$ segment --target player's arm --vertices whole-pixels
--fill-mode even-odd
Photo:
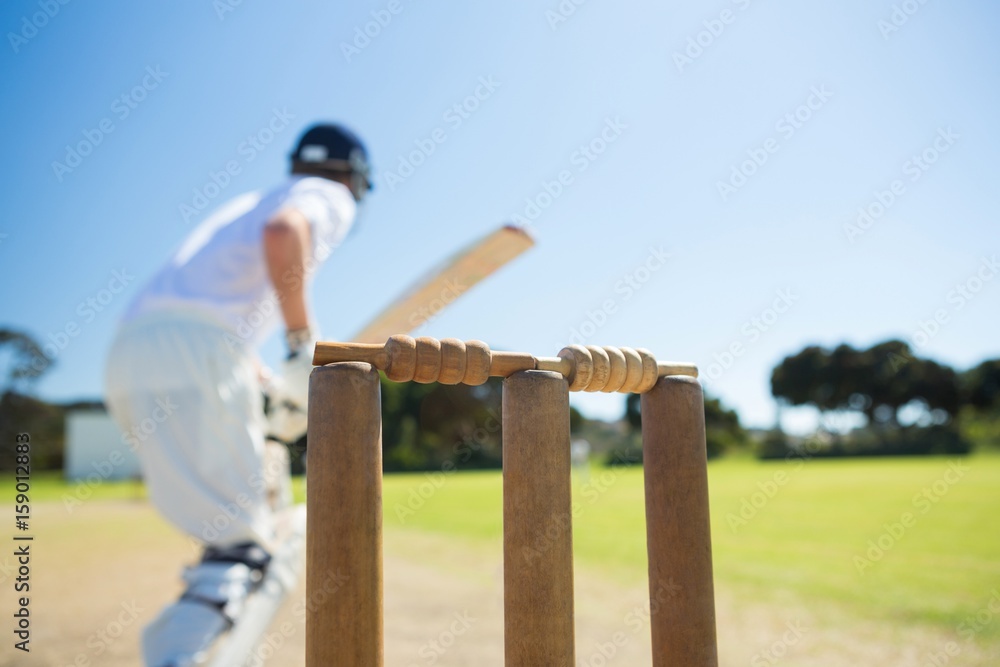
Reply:
[[[308,219],[296,209],[288,208],[279,212],[266,224],[263,234],[264,253],[270,279],[276,291],[286,328],[290,332],[308,330],[310,322],[305,293],[305,264],[311,248],[311,233]]]
[[[273,381],[277,402],[296,406],[294,412],[284,409],[280,412],[282,424],[272,424],[271,429],[286,441],[295,441],[305,431],[305,411],[308,401],[308,378],[312,368],[312,352],[314,333],[311,329],[305,291],[306,263],[311,251],[311,229],[308,219],[296,208],[287,208],[276,214],[265,226],[263,234],[264,255],[270,280],[277,294],[286,329],[286,342],[288,346],[288,356],[282,366],[282,379]]]

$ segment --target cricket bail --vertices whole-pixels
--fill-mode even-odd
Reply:
[[[527,352],[491,351],[487,344],[479,340],[463,341],[452,338],[440,339],[394,335],[384,344],[320,342],[316,344],[313,360],[314,365],[320,366],[338,362],[359,361],[370,363],[384,372],[390,381],[405,382],[481,385],[490,377],[508,377],[517,372],[527,370],[557,371],[568,381],[570,391],[644,393],[652,389],[659,377],[673,375],[697,376],[697,368],[691,363],[659,362],[647,349],[626,347],[570,345],[562,350],[557,357],[535,357]]]

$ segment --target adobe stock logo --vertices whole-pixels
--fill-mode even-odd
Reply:
[[[908,191],[907,183],[902,179],[894,179],[886,188],[873,191],[873,199],[866,204],[858,208],[853,221],[846,222],[842,227],[848,241],[852,244],[871,229]],[[901,166],[902,175],[911,183],[916,183],[947,153],[951,150],[961,136],[953,130],[951,126],[937,128],[934,139],[919,152],[911,155]]]
[[[867,570],[883,559],[918,523],[921,517],[927,514],[944,499],[954,485],[958,484],[972,468],[960,461],[954,460],[949,462],[948,468],[941,477],[923,488],[911,498],[911,505],[915,511],[903,511],[896,520],[881,524],[883,531],[876,537],[869,540],[863,555],[855,555],[852,561],[859,575],[864,576]]]
[[[355,26],[353,40],[349,43],[342,40],[339,45],[340,50],[345,59],[349,63],[365,49],[377,38],[382,34],[383,29],[387,28],[396,16],[403,12],[405,8],[399,0],[390,0],[383,9],[374,10],[370,11],[371,20],[362,25]]]
[[[241,174],[244,166],[251,163],[269,146],[275,141],[276,137],[288,127],[296,115],[284,108],[273,108],[269,119],[253,132],[248,134],[234,149],[236,154],[217,170],[210,170],[205,181],[199,186],[192,189],[192,198],[178,205],[178,211],[184,222],[188,223],[207,209],[232,183],[235,178]]]
[[[534,229],[533,225],[548,208],[576,182],[573,172],[568,169],[561,169],[551,181],[543,179],[540,189],[532,196],[525,198],[525,203],[520,212],[509,216],[513,223],[530,230]],[[622,120],[621,116],[605,117],[601,130],[584,143],[579,144],[570,156],[569,162],[580,175],[586,172],[622,135],[630,126]]]
[[[447,306],[468,290],[468,286],[453,278],[448,278],[437,297],[410,314],[409,320],[411,328],[415,331],[434,319]]]
[[[742,338],[734,339],[721,353],[717,352],[713,353],[713,362],[707,365],[704,374],[704,380],[715,381],[722,377],[761,337],[765,333],[772,329],[778,322],[792,307],[801,298],[792,292],[791,288],[778,289],[770,306],[763,309],[755,316],[744,322],[739,329]]]
[[[735,23],[739,17],[739,13],[727,8],[720,11],[715,17],[702,21],[703,29],[689,37],[683,51],[675,50],[672,55],[673,62],[679,73],[683,74],[685,67],[692,65],[721,37],[729,26]],[[753,0],[732,0],[732,4],[736,5],[740,11],[744,11],[750,7]]]
[[[19,53],[20,49],[32,39],[38,35],[39,31],[48,25],[50,21],[61,11],[63,5],[69,4],[70,0],[40,0],[37,4],[40,10],[22,17],[20,28],[18,32],[7,32],[7,38],[15,54]]]
[[[881,19],[877,22],[877,26],[884,40],[888,41],[894,32],[898,31],[915,15],[916,15],[929,0],[904,0],[902,3],[893,5],[891,14],[888,19]]]
[[[781,138],[769,137],[758,146],[746,150],[747,159],[732,165],[728,179],[716,181],[716,189],[723,202],[727,202],[729,198],[746,185],[749,181],[780,149],[783,141],[787,142],[826,105],[833,96],[833,92],[823,84],[818,86],[812,86],[803,103],[781,117],[774,124],[775,131],[779,133]]]
[[[75,143],[65,145],[64,161],[55,160],[50,164],[57,182],[62,183],[65,177],[81,165],[85,159],[95,151],[96,147],[102,144],[107,136],[118,128],[110,115],[104,117],[92,127],[81,129],[82,138]],[[146,67],[144,76],[136,85],[113,99],[108,110],[121,122],[127,119],[138,106],[147,99],[151,92],[157,89],[169,74],[158,65]]]
[[[399,153],[396,171],[389,170],[381,172],[380,176],[392,193],[408,179],[436,152],[437,148],[449,139],[448,129],[438,126],[424,136],[413,140],[414,148],[406,153]],[[442,113],[441,117],[451,131],[457,131],[479,109],[485,101],[491,98],[502,85],[492,74],[478,77],[478,84],[472,93],[466,96],[459,102],[453,104]]]

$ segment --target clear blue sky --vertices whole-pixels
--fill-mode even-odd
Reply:
[[[232,160],[240,170],[211,202],[276,183],[286,171],[288,149],[303,126],[319,118],[345,121],[366,137],[376,166],[378,188],[365,207],[361,227],[321,271],[313,290],[325,337],[346,338],[434,262],[527,208],[528,198],[547,205],[533,222],[538,246],[424,328],[424,335],[483,338],[496,346],[552,355],[583,327],[588,343],[645,346],[664,358],[695,361],[704,369],[707,390],[738,409],[748,425],[770,425],[775,415],[768,382],[772,365],[808,343],[866,345],[895,335],[909,339],[940,310],[947,319],[919,351],[962,368],[1000,353],[1000,275],[976,282],[999,251],[997,165],[1000,154],[1000,8],[990,1],[896,2],[850,0],[834,3],[746,0],[688,4],[589,0],[564,17],[557,2],[453,3],[446,6],[410,1],[345,3],[66,3],[47,16],[38,2],[6,2],[2,8],[3,219],[0,223],[0,324],[24,329],[43,340],[76,326],[38,392],[53,399],[96,396],[116,320],[131,297],[205,214],[186,221],[180,210]],[[412,174],[400,180],[400,163],[439,127],[445,138]],[[578,404],[593,415],[619,415],[622,398],[587,395]],[[69,171],[55,166],[86,134],[101,141]],[[113,283],[116,270],[134,278],[104,306],[85,305]],[[859,207],[878,205],[880,190],[889,206],[881,216],[855,228]],[[374,13],[385,23],[369,41],[353,41]],[[244,143],[272,123],[278,129],[267,146]],[[568,184],[549,200],[544,185],[565,170]],[[448,111],[478,90],[480,97],[463,116]],[[780,291],[790,296],[781,313],[768,313]],[[970,280],[970,299],[952,293]],[[593,160],[579,150],[596,139]],[[630,293],[624,277],[646,282]],[[273,340],[264,351],[272,360],[280,349]],[[721,367],[734,343],[740,353]]]

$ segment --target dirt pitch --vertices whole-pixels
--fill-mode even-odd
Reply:
[[[92,501],[69,512],[59,503],[38,503],[33,509],[36,540],[33,544],[31,654],[14,651],[9,636],[0,650],[0,666],[7,667],[134,667],[139,664],[140,627],[179,592],[177,573],[180,563],[192,561],[196,552],[189,542],[174,532],[142,501]],[[477,666],[502,664],[502,577],[500,545],[471,544],[424,533],[395,530],[387,533],[385,546],[387,666]],[[722,666],[790,665],[813,667],[868,665],[924,667],[929,655],[958,638],[929,628],[863,625],[826,607],[811,609],[804,605],[768,606],[734,598],[733,591],[717,590],[720,661]],[[576,569],[577,665],[592,667],[603,665],[641,666],[650,664],[644,586],[639,582],[625,586],[597,571]],[[297,667],[304,664],[304,589],[301,585],[285,606],[270,635],[270,643],[259,648],[270,666]],[[950,658],[949,667],[1000,664],[1000,655],[983,655],[973,644],[960,644],[960,655]],[[776,647],[781,656],[764,654],[781,636],[795,637],[794,643]]]

